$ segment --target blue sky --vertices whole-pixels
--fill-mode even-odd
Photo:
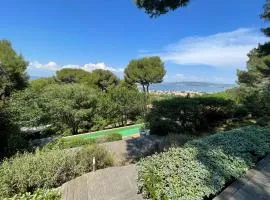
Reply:
[[[53,75],[55,71],[65,67],[82,68],[90,71],[97,68],[110,69],[117,75],[122,76],[123,70],[131,59],[144,56],[159,55],[165,61],[167,72],[165,82],[180,81],[202,81],[228,83],[234,83],[236,79],[236,69],[245,69],[246,54],[259,43],[268,41],[258,30],[267,24],[259,19],[264,0],[193,0],[188,7],[170,13],[155,19],[151,19],[141,10],[137,9],[132,0],[19,0],[2,0],[0,15],[0,39],[7,39],[11,41],[15,49],[24,55],[25,59],[29,61],[28,73],[32,76],[48,76]]]

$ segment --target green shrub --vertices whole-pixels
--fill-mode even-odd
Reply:
[[[8,138],[8,145],[9,155],[17,154],[15,153],[17,152],[22,152],[26,150],[31,150],[29,143],[29,140],[21,133],[17,132],[16,134],[10,134]]]
[[[82,171],[86,172],[93,169],[93,157],[95,157],[96,165],[96,169],[100,169],[115,165],[114,164],[114,161],[112,157],[107,151],[107,150],[102,147],[98,145],[91,145],[83,148],[78,154],[79,166],[80,166]]]
[[[270,152],[270,130],[258,127],[252,127],[250,126],[206,137],[200,140],[194,140],[189,142],[181,148],[171,148],[166,152],[142,159],[138,164],[138,174],[139,188],[145,197],[149,197],[153,199],[172,199],[185,200],[189,199],[196,200],[202,200],[212,195],[216,194],[230,181],[243,175],[250,167],[254,166],[259,158]]]
[[[92,168],[87,163],[92,161],[91,157],[95,156],[100,164],[96,168],[101,168],[113,165],[112,159],[107,151],[106,151],[100,147],[91,147],[77,151],[71,150],[61,150],[57,149],[51,150],[46,149],[42,151],[38,150],[33,154],[29,153],[19,154],[8,160],[5,160],[0,167],[0,199],[6,197],[10,197],[17,194],[28,192],[33,192],[39,188],[48,189],[57,187],[70,180],[85,173],[92,171]]]
[[[243,105],[239,105],[234,107],[233,117],[237,118],[241,118],[246,117],[249,113],[248,109],[244,106]]]
[[[194,97],[190,98],[182,97],[173,97],[175,98],[165,99],[153,102],[151,110],[146,117],[146,121],[149,127],[152,134],[166,135],[170,132],[179,133],[195,133],[199,131],[207,130],[214,127],[219,123],[223,121],[232,116],[232,109],[233,101],[220,98],[212,97]]]
[[[79,168],[77,168],[76,157],[77,159],[76,152],[64,152],[60,150],[47,151],[43,151],[37,150],[35,154],[27,153],[20,155],[19,154],[10,159],[3,162],[0,168],[0,197],[9,197],[19,193],[32,192],[38,188],[51,188],[60,186],[63,183],[79,175],[80,173]]]
[[[176,133],[178,129],[177,130],[178,126],[174,121],[170,120],[161,120],[159,119],[153,120],[153,117],[151,120],[151,124],[149,128],[150,128],[150,132],[155,134],[156,135],[168,135],[170,133]]]
[[[122,135],[118,133],[112,133],[105,136],[105,141],[108,142],[117,141],[122,140]]]
[[[255,121],[251,119],[245,118],[234,118],[230,119],[226,120],[226,121],[223,125],[223,131],[227,131],[241,127],[253,125],[255,124]]]
[[[270,116],[266,116],[262,117],[257,120],[257,124],[260,126],[263,126],[270,127]]]
[[[32,194],[28,192],[29,193],[26,193],[19,195],[18,194],[16,195],[11,198],[4,198],[4,200],[59,200],[61,199],[61,195],[60,193],[55,191],[56,190],[43,190],[39,189]]]
[[[71,137],[72,138],[61,138],[54,141],[48,144],[45,148],[53,149],[54,148],[58,148],[63,149],[79,147],[87,145],[95,144],[97,140],[89,138]]]
[[[72,138],[63,138],[62,141],[62,147],[65,148],[71,148],[78,147],[86,145],[95,144],[96,142],[96,140],[95,139],[87,138],[73,137],[75,138],[70,137]]]
[[[167,149],[171,147],[178,147],[182,146],[189,141],[195,139],[195,137],[189,134],[179,134],[169,133],[166,137],[165,135],[164,142],[164,148]]]

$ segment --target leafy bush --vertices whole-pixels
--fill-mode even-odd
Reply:
[[[64,152],[60,150],[46,151],[41,151],[37,150],[35,154],[27,153],[20,155],[19,154],[9,160],[5,160],[2,164],[0,170],[0,197],[9,197],[15,194],[28,192],[32,192],[38,188],[51,188],[59,186],[63,183],[79,175],[80,173],[79,168],[76,167],[77,165],[76,161],[77,157],[75,152]]]
[[[105,168],[114,164],[114,161],[110,154],[102,147],[98,145],[91,145],[83,148],[83,150],[78,153],[79,166],[80,166],[82,171],[88,171],[93,169],[93,162],[92,164],[93,157],[95,157],[96,163],[96,169],[100,169]]]
[[[89,138],[84,138],[76,137],[74,138],[70,138],[62,139],[61,144],[62,142],[62,147],[65,148],[71,148],[78,147],[86,145],[95,144],[97,140]]]
[[[181,148],[171,148],[166,152],[142,159],[138,164],[138,174],[139,188],[145,197],[149,197],[153,199],[172,199],[185,200],[189,199],[196,200],[200,200],[216,194],[230,181],[243,175],[250,167],[254,166],[259,158],[270,152],[270,130],[263,128],[250,126],[206,137],[200,140],[194,140],[187,143]]]
[[[234,107],[233,117],[237,118],[241,118],[246,117],[249,113],[248,109],[243,105],[238,105]]]
[[[88,162],[92,161],[91,157],[95,156],[98,162],[103,164],[97,165],[97,169],[113,165],[112,159],[107,151],[106,151],[100,147],[90,147],[90,151],[87,147],[79,151],[63,150],[56,149],[52,150],[44,150],[42,151],[38,150],[33,154],[29,153],[19,154],[8,160],[5,160],[0,167],[0,199],[6,197],[10,197],[17,194],[28,192],[33,192],[39,188],[47,189],[57,187],[65,182],[70,180],[85,173],[92,171],[92,169],[89,165]]]
[[[213,127],[218,123],[232,116],[232,108],[233,102],[230,100],[226,100],[221,98],[211,97],[195,97],[191,98],[181,97],[174,97],[174,98],[159,100],[161,101],[154,101],[153,106],[149,114],[147,115],[146,120],[150,128],[150,132],[154,134],[165,135],[170,132],[183,132],[189,132],[194,133],[199,131],[206,130]]]
[[[39,189],[32,194],[28,192],[20,195],[17,194],[11,198],[4,198],[4,200],[59,200],[61,199],[61,195],[60,193],[55,191],[56,190],[43,190]]]
[[[51,149],[56,148],[64,149],[71,148],[79,147],[87,145],[95,144],[97,140],[89,138],[71,137],[72,138],[64,138],[58,139],[48,144],[45,148]]]
[[[122,135],[118,133],[113,133],[106,135],[105,140],[108,142],[117,141],[122,140]]]
[[[270,127],[270,116],[265,116],[263,117],[262,117],[257,120],[257,124],[261,126]]]
[[[242,98],[243,98],[242,102],[248,110],[252,115],[254,117],[270,116],[270,91],[268,87],[264,89],[257,89],[247,90],[242,94],[244,94]]]
[[[254,125],[255,123],[256,122],[252,119],[246,118],[234,118],[226,120],[226,122],[222,124],[221,130],[226,131],[232,130],[237,128],[247,126]]]
[[[164,149],[167,149],[171,147],[178,147],[182,146],[189,141],[195,139],[195,137],[191,135],[187,134],[177,134],[169,133],[166,137],[165,135],[164,142]]]
[[[204,94],[203,96],[210,97],[223,98],[221,99],[231,100],[237,103],[239,103],[240,99],[239,94],[241,91],[239,87],[233,87],[235,88],[231,88],[221,92],[209,93]]]
[[[170,133],[176,133],[178,131],[178,127],[177,123],[174,122],[170,120],[160,120],[159,119],[151,121],[150,128],[150,132],[155,134],[156,135],[166,135]]]

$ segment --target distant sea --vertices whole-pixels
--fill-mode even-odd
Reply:
[[[236,86],[235,84],[222,84],[216,83],[198,82],[176,82],[174,83],[166,83],[154,84],[149,87],[149,90],[154,91],[154,90],[157,91],[157,90],[162,91],[192,91],[209,93],[218,92],[224,91],[230,88],[232,88]]]
[[[171,83],[166,82],[168,83],[152,84],[150,85],[149,90],[154,91],[186,91],[203,92],[207,93],[220,92],[232,88],[237,86],[234,84],[224,84],[218,83],[198,82],[169,82]],[[33,80],[41,77],[36,76],[32,76],[31,75],[30,80]],[[138,86],[141,88],[139,85]]]

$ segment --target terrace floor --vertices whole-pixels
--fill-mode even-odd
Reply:
[[[113,167],[86,174],[64,184],[61,189],[64,195],[63,200],[72,200],[76,199],[81,200],[143,200],[142,196],[137,194],[136,170],[135,165],[127,165],[129,166]],[[245,177],[236,181],[217,196],[214,200],[270,200],[270,155],[269,155],[258,163],[257,167],[248,171]]]
[[[216,200],[269,200],[270,198],[270,155],[268,155],[268,156],[259,162],[256,168],[252,169],[247,172],[246,176],[236,181],[228,187],[215,198],[213,199]]]
[[[71,181],[66,183],[60,188],[63,193],[63,199],[66,200],[143,200],[143,198],[139,195],[137,193],[136,170],[134,165],[128,165],[130,166],[114,167],[108,168],[91,173],[86,174]]]

